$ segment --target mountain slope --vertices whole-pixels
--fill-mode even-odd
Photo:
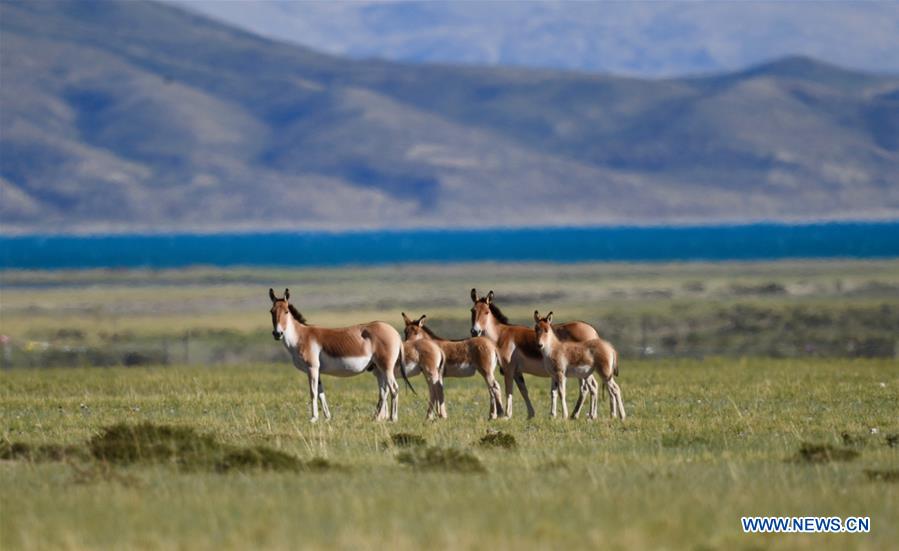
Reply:
[[[790,58],[742,72],[695,79],[647,80],[521,69],[405,65],[378,61],[351,61],[260,38],[165,5],[146,2],[4,3],[0,3],[0,218],[4,231],[194,230],[475,225],[607,224],[899,216],[899,78],[856,73],[803,58]]]
[[[271,38],[303,44],[327,52],[359,58],[373,57],[420,63],[458,63],[504,66],[543,67],[655,77],[733,70],[788,55],[802,54],[856,68],[899,73],[899,4],[894,2],[818,1],[786,2],[753,0],[741,2],[564,2],[551,0],[447,1],[358,0],[351,2],[327,2],[304,0],[270,0],[262,2],[224,2],[220,0],[167,0],[189,9]]]

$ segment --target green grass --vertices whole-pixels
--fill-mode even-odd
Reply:
[[[895,357],[899,353],[899,261],[809,261],[658,264],[506,264],[408,265],[393,267],[284,270],[280,269],[96,270],[51,272],[0,271],[0,333],[11,338],[7,353],[0,357],[3,366],[155,365],[168,363],[241,364],[280,360],[284,354],[271,344],[268,287],[291,287],[293,301],[313,324],[337,326],[379,319],[401,327],[400,311],[413,315],[428,314],[430,327],[446,337],[469,335],[470,288],[496,291],[497,302],[514,323],[531,324],[534,309],[554,311],[559,320],[581,319],[595,325],[624,357],[640,357],[649,351],[660,356]]]
[[[899,503],[895,475],[899,452],[890,436],[899,433],[899,367],[894,360],[728,360],[622,361],[620,381],[629,416],[626,423],[550,420],[547,380],[528,379],[539,417],[487,422],[488,406],[482,380],[448,380],[448,421],[425,422],[426,401],[402,391],[399,424],[371,422],[376,394],[374,378],[325,379],[334,420],[309,425],[303,377],[285,363],[206,368],[200,367],[14,370],[0,373],[0,430],[5,441],[36,446],[80,447],[116,423],[170,425],[194,430],[234,449],[271,448],[314,466],[316,460],[339,468],[288,470],[185,470],[166,462],[117,466],[76,454],[59,461],[0,460],[0,549],[174,548],[333,547],[418,549],[422,547],[521,548],[601,547],[608,548],[833,548],[886,549],[899,539]],[[739,527],[741,515],[870,515],[873,531],[864,535],[744,535]],[[481,445],[482,438],[496,431],[511,435],[517,445],[507,448]],[[484,469],[445,469],[440,462],[474,456]],[[400,433],[421,436],[426,445],[396,447],[391,436]],[[807,446],[828,446],[815,452],[814,460],[803,460],[801,450]],[[396,460],[400,454],[410,454],[413,465]]]
[[[0,271],[0,332],[11,339],[2,356],[3,365],[39,368],[0,370],[0,549],[195,548],[501,548],[844,548],[881,549],[898,540],[899,392],[899,261],[890,260],[661,264],[490,264],[299,270],[219,269],[40,272]],[[447,380],[448,421],[425,422],[426,386],[417,377],[418,398],[402,390],[399,424],[372,422],[377,390],[372,376],[325,380],[334,420],[310,426],[304,377],[290,366],[282,346],[272,340],[267,289],[288,287],[301,311],[317,325],[342,325],[378,319],[400,326],[399,312],[428,315],[432,328],[451,338],[468,334],[469,288],[495,289],[498,302],[515,323],[529,323],[534,308],[594,323],[621,351],[621,385],[628,413],[627,423],[549,420],[548,381],[528,379],[539,418],[491,422],[482,380]],[[739,523],[743,515],[870,515],[873,531],[866,535],[743,535]],[[131,368],[53,368],[49,365],[143,365]],[[152,437],[135,451],[122,446],[139,438],[138,433]],[[638,360],[651,347],[657,360]],[[526,411],[516,391],[516,415]],[[739,359],[767,355],[794,359]]]

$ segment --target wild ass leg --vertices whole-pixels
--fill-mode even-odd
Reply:
[[[310,366],[308,370],[308,379],[311,404],[311,415],[310,422],[316,422],[318,419],[318,402],[319,374],[319,366]]]
[[[608,384],[610,391],[610,396],[615,400],[616,404],[616,410],[618,417],[622,420],[626,419],[626,415],[621,394],[620,388],[614,380],[615,379],[609,378]]]
[[[521,394],[526,406],[528,410],[528,419],[535,417],[535,411],[533,406],[530,400],[529,395],[524,378],[522,374],[516,370],[515,378],[515,382]]]
[[[490,401],[490,410],[489,419],[493,420],[503,415],[502,398],[498,383],[495,379],[492,373],[487,372],[484,377],[487,388]]]
[[[561,400],[562,412],[562,418],[567,420],[568,416],[568,411],[566,395],[566,378],[564,374],[558,374],[557,377],[558,378],[557,385],[558,389],[557,390]]]
[[[496,401],[497,415],[499,417],[505,416],[505,408],[503,407],[502,396],[502,392],[498,381],[494,377],[492,384],[492,393]]]
[[[431,373],[423,372],[429,387],[429,403],[427,419],[431,420],[435,418],[435,416],[440,417],[441,415],[442,389],[442,382],[439,373]]]
[[[438,382],[437,389],[438,400],[439,408],[439,416],[444,419],[448,417],[445,396],[445,387],[443,378],[441,377]]]
[[[579,417],[582,406],[584,401],[586,386],[586,381],[581,379],[579,386],[579,393],[578,398],[572,410],[571,419],[576,419]]]
[[[558,383],[556,379],[554,374],[551,383],[551,409],[550,414],[551,418],[555,418],[557,414],[557,403],[559,387]]]
[[[387,418],[387,401],[388,387],[386,375],[379,369],[375,367],[374,372],[378,383],[379,393],[379,399],[376,407],[376,411],[374,417],[375,420],[382,420]]]
[[[325,393],[322,381],[319,378],[318,387],[318,395],[321,405],[322,412],[326,420],[330,420],[331,416],[325,395]]]
[[[387,372],[388,389],[390,393],[391,403],[392,407],[390,416],[390,420],[394,422],[398,420],[398,389],[399,387],[392,369]]]
[[[427,377],[427,381],[429,392],[428,407],[426,417],[427,420],[432,420],[434,416],[435,407],[437,402],[435,385],[431,379]]]
[[[590,375],[586,380],[591,399],[590,412],[588,415],[588,419],[597,419],[598,415],[599,388],[599,384],[594,376]]]
[[[513,364],[509,363],[503,367],[502,372],[503,370],[506,399],[505,417],[512,418],[512,405],[514,382],[515,369]]]

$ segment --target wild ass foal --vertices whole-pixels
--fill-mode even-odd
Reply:
[[[450,340],[439,337],[425,325],[426,314],[413,321],[403,311],[402,315],[405,325],[404,334],[406,343],[429,342],[436,344],[442,352],[445,363],[437,385],[439,394],[441,417],[446,417],[446,411],[443,386],[443,376],[457,378],[470,377],[478,373],[484,378],[488,390],[490,405],[489,419],[494,419],[503,414],[502,397],[498,382],[495,377],[495,370],[498,358],[498,354],[495,343],[486,337],[474,337],[456,340]]]
[[[442,350],[433,342],[425,340],[412,341],[406,340],[403,344],[403,355],[404,373],[408,376],[413,376],[421,372],[428,385],[429,393],[427,419],[432,419],[436,416],[443,418],[447,418],[443,388],[443,371],[445,363],[445,356]]]
[[[311,400],[311,421],[317,421],[319,413],[318,404],[320,399],[325,419],[331,418],[320,377],[321,374],[343,377],[357,375],[369,370],[373,370],[379,385],[379,398],[375,418],[379,420],[388,418],[386,399],[389,391],[392,403],[389,419],[396,421],[398,417],[398,386],[394,371],[402,356],[402,341],[396,330],[387,323],[378,321],[337,329],[325,328],[309,325],[300,313],[289,302],[289,290],[285,289],[284,297],[279,299],[271,288],[268,294],[272,302],[271,313],[274,339],[283,341],[296,368],[308,375],[309,388]]]
[[[512,394],[513,382],[517,385],[528,410],[528,418],[534,417],[535,413],[522,373],[543,377],[550,376],[537,344],[533,329],[524,326],[512,325],[493,302],[494,294],[492,290],[484,297],[479,297],[475,289],[471,289],[471,298],[474,304],[471,310],[472,322],[471,332],[473,336],[484,335],[496,342],[505,382],[506,400],[506,416],[511,417],[512,411]],[[585,322],[575,321],[554,326],[560,339],[579,342],[599,338],[598,334],[594,328]],[[590,418],[595,417],[598,385],[593,375],[582,380],[579,397],[571,416],[576,419],[583,404],[585,394],[590,394],[591,398]],[[556,381],[552,381],[555,390]]]
[[[596,372],[601,377],[610,397],[611,416],[624,420],[626,416],[620,389],[613,377],[618,374],[617,361],[617,353],[610,343],[598,338],[583,342],[561,342],[552,323],[552,312],[542,319],[536,310],[534,313],[535,325],[534,331],[539,349],[546,360],[556,386],[552,393],[551,413],[555,416],[557,404],[557,395],[561,394],[562,412],[563,416],[567,416],[567,405],[565,393],[566,377],[574,377],[582,380]]]

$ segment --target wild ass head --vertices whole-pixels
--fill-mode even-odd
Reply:
[[[283,298],[278,298],[270,287],[269,292],[269,297],[272,303],[272,306],[270,311],[272,319],[273,329],[272,333],[275,340],[281,340],[289,324],[294,320],[305,325],[306,320],[298,310],[288,302],[290,296],[289,289],[285,289]]]
[[[546,317],[541,317],[536,309],[534,312],[535,330],[537,342],[537,348],[541,350],[541,352],[547,353],[551,350],[552,342],[555,337],[552,326],[552,322],[553,312],[549,312]]]
[[[474,305],[471,309],[471,336],[478,336],[483,335],[489,325],[492,321],[492,312],[491,305],[494,297],[494,293],[491,289],[485,297],[479,297],[475,288],[472,288],[470,295]]]
[[[405,324],[404,331],[404,340],[411,342],[426,338],[428,336],[424,327],[425,320],[427,319],[427,315],[422,315],[416,320],[412,320],[403,312],[401,312]]]

